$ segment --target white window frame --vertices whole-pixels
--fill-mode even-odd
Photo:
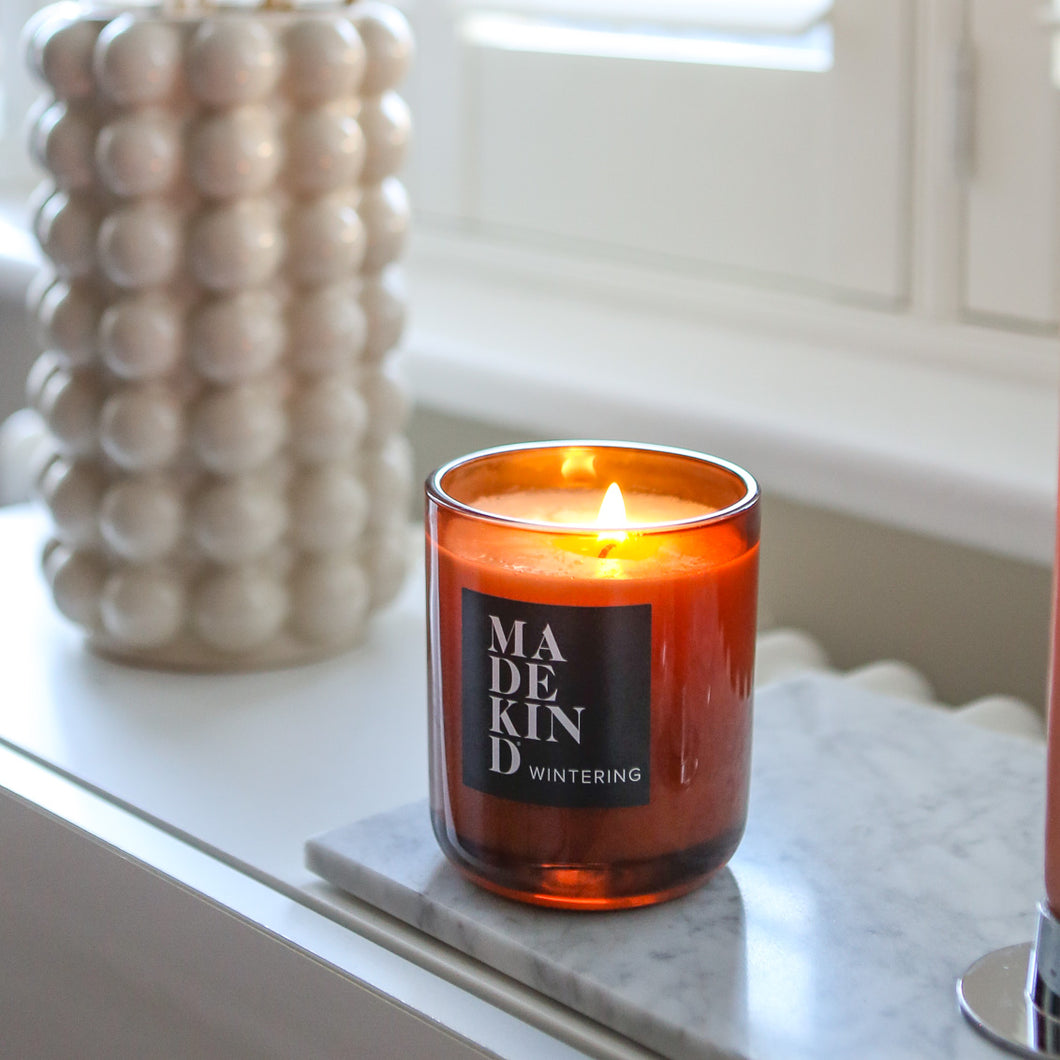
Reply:
[[[1042,564],[1051,562],[1056,505],[1057,390],[1060,385],[1055,330],[977,319],[964,311],[964,198],[971,144],[967,123],[968,52],[966,0],[915,0],[913,178],[909,189],[911,244],[908,304],[890,312],[712,280],[662,267],[572,252],[563,247],[476,233],[447,211],[460,183],[443,167],[414,193],[420,215],[410,265],[414,314],[407,361],[418,402],[444,414],[506,426],[522,435],[576,433],[676,442],[744,458],[771,493]],[[442,49],[421,40],[418,72],[443,104],[456,98],[458,86]],[[420,149],[459,142],[459,111],[441,106],[416,131]],[[741,351],[742,365],[705,377],[697,360],[728,344]],[[620,360],[638,349],[651,366],[600,379],[607,362]],[[445,11],[438,5],[418,3],[419,21],[437,29]],[[689,393],[693,377],[706,389],[698,403]],[[1035,16],[1024,4],[1013,15]]]

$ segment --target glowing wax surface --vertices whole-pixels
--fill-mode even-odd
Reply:
[[[479,496],[471,503],[472,507],[491,514],[529,521],[569,526],[595,527],[604,494],[600,489],[567,489],[505,492]],[[703,517],[716,510],[701,503],[672,496],[622,490],[626,513],[626,526],[638,527]]]

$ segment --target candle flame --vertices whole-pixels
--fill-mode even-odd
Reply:
[[[613,528],[625,526],[627,522],[626,510],[623,496],[620,488],[616,482],[612,482],[606,491],[599,510],[596,520],[597,525]]]
[[[617,483],[612,482],[605,493],[596,520],[596,525],[609,528],[598,533],[598,540],[606,543],[599,553],[600,558],[604,558],[617,544],[627,539],[627,533],[619,528],[628,524],[624,500],[621,490]]]

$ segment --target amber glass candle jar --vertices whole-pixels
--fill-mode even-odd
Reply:
[[[434,831],[445,854],[473,881],[511,898],[560,908],[603,909],[650,904],[687,892],[727,862],[742,836],[747,808],[757,590],[759,491],[753,477],[728,462],[680,450],[605,442],[554,442],[494,449],[462,458],[439,469],[427,481],[427,539],[431,800]]]

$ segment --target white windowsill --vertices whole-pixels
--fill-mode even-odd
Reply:
[[[1058,378],[1055,340],[964,326],[942,326],[843,307],[821,310],[793,296],[763,297],[620,266],[590,266],[420,230],[408,261],[412,320],[402,361],[416,401],[421,406],[538,435],[625,438],[706,450],[742,463],[757,476],[766,492],[1037,563],[1052,563],[1056,492]]]
[[[422,407],[524,431],[527,436],[626,438],[713,452],[742,463],[758,477],[765,492],[1041,564],[1052,563],[1056,501],[1057,421],[1060,368],[1056,340],[964,326],[933,325],[873,311],[817,306],[793,295],[752,295],[743,290],[626,266],[593,264],[428,232],[421,226],[407,261],[412,319],[401,359],[415,400]],[[19,300],[37,259],[31,239],[21,228],[25,201],[6,196],[0,206],[0,296]]]

